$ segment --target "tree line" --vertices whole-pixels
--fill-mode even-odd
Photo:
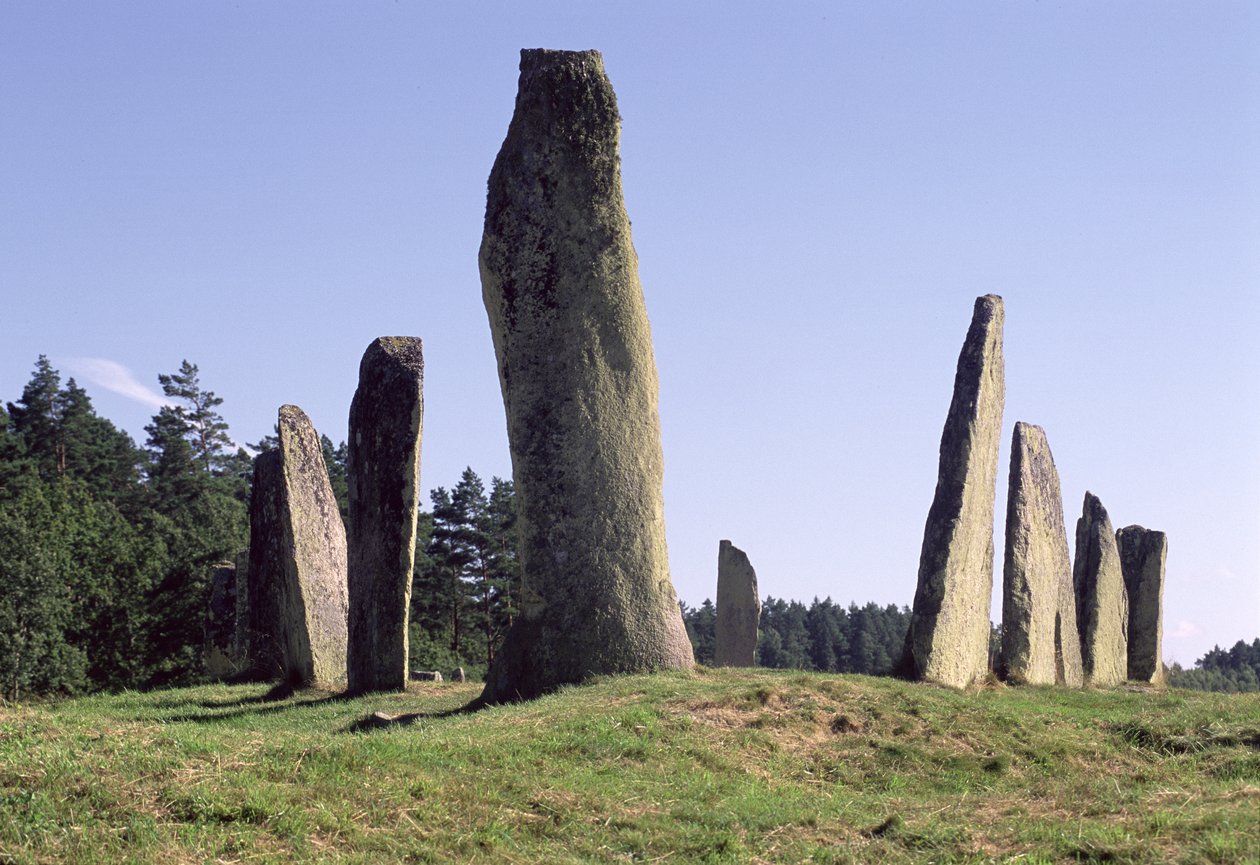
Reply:
[[[1260,691],[1260,636],[1250,644],[1240,640],[1228,650],[1216,646],[1197,661],[1192,669],[1183,669],[1179,664],[1173,664],[1168,671],[1169,684],[1175,687],[1198,690],[1226,692],[1251,692]]]
[[[96,412],[86,391],[40,356],[19,398],[0,407],[0,699],[19,700],[28,696],[188,684],[203,680],[204,629],[214,565],[233,560],[248,546],[252,453],[276,447],[273,434],[245,448],[235,444],[219,409],[224,400],[202,385],[198,366],[185,360],[177,371],[157,377],[168,402],[152,417],[143,446]],[[409,631],[412,668],[447,670],[461,665],[472,678],[485,673],[517,611],[521,570],[516,555],[516,508],[512,482],[493,477],[488,485],[469,467],[454,486],[432,489],[429,509],[420,512]],[[845,673],[890,674],[900,654],[911,612],[905,607],[835,603],[829,598],[809,604],[767,597],[762,608],[757,660],[761,666]],[[1260,690],[1260,638],[1254,645],[1210,652],[1191,670],[1172,669],[1173,685],[1228,690]],[[680,606],[699,663],[712,663],[716,609],[707,599],[698,607]],[[324,460],[344,517],[348,505],[347,447],[321,435]]]

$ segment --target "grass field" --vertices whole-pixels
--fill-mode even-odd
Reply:
[[[887,679],[754,670],[700,670],[696,673],[609,679],[526,704],[462,713],[479,685],[425,684],[406,694],[345,700],[308,692],[272,700],[265,686],[220,686],[81,699],[49,705],[0,709],[0,863],[195,862],[957,862],[1260,863],[1260,695],[1066,691],[998,687],[965,694]],[[410,722],[375,728],[362,723],[376,711],[417,714]]]

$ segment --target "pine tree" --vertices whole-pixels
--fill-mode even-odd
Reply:
[[[232,440],[228,434],[228,425],[216,410],[224,401],[213,392],[201,388],[198,366],[184,359],[177,374],[159,374],[158,378],[165,395],[175,401],[174,416],[184,423],[194,458],[208,474],[223,470],[225,460],[234,453]]]

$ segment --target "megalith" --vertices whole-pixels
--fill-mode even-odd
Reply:
[[[518,507],[522,590],[519,612],[489,673],[482,699],[488,703],[528,698],[595,675],[691,667],[693,657],[668,569],[662,494],[663,465],[658,412],[658,383],[649,326],[620,182],[618,106],[598,51],[522,50],[515,113],[490,175],[479,267],[504,401]]]
[[[1138,525],[1132,525],[1118,530],[1116,538],[1128,603],[1127,679],[1163,685],[1166,673],[1162,660],[1162,606],[1167,550],[1167,538],[1164,532],[1146,529]]]
[[[719,666],[754,667],[761,605],[755,572],[745,552],[736,547],[728,540],[721,540],[719,545],[714,665]]]
[[[985,677],[989,670],[990,607],[993,578],[993,528],[998,457],[1004,399],[1004,374],[1002,340],[1004,313],[1001,297],[986,294],[975,301],[971,324],[958,360],[953,393],[940,444],[938,480],[926,523],[913,608],[900,670],[907,677],[961,688]]]
[[[1115,533],[1106,511],[1097,496],[1087,491],[1084,498],[1083,513],[1077,523],[1073,578],[1085,684],[1104,687],[1120,684],[1127,678],[1127,662],[1128,604]]]
[[[1057,684],[1080,688],[1083,676],[1070,561],[1059,478],[1043,428],[1018,421],[1013,431],[1008,487],[1004,561],[1001,672],[1006,681],[1030,684]]]
[[[243,586],[236,562],[221,562],[214,565],[211,574],[211,588],[206,620],[203,657],[206,674],[213,679],[222,679],[234,676],[241,672],[244,665],[238,635],[238,593]]]
[[[348,456],[348,624],[347,669],[349,691],[405,690],[408,677],[408,621],[420,491],[421,441],[423,413],[423,360],[421,339],[413,337],[379,337],[368,346],[360,363],[359,383],[350,408]]]
[[[347,605],[345,532],[315,429],[300,407],[285,404],[279,410],[278,449],[256,457],[252,500],[250,573],[251,655],[256,673],[295,685],[328,688],[343,687],[346,679]]]

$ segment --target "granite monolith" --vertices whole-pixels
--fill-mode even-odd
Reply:
[[[714,664],[718,666],[754,667],[761,605],[759,597],[756,574],[745,552],[736,547],[728,540],[721,540],[719,544]]]
[[[940,442],[938,480],[926,523],[913,610],[899,672],[907,677],[962,688],[984,678],[989,670],[990,607],[993,578],[993,518],[1004,393],[1002,336],[1004,313],[1001,297],[986,294],[975,301],[971,324],[958,359],[953,396]]]
[[[1082,684],[1082,668],[1070,561],[1059,478],[1043,428],[1018,421],[1013,431],[1008,487],[1004,562],[1001,673],[1007,681],[1030,684],[1056,684],[1078,687]]]
[[[1083,513],[1077,522],[1073,578],[1085,684],[1106,687],[1121,684],[1127,677],[1128,602],[1115,533],[1107,513],[1097,496],[1087,491],[1084,498]]]
[[[408,677],[408,622],[420,492],[421,441],[423,414],[423,360],[421,339],[413,337],[379,337],[368,346],[360,363],[359,383],[350,408],[347,470],[349,494],[348,531],[348,629],[347,662],[348,689],[353,692],[405,689]]]
[[[1167,550],[1167,538],[1164,532],[1146,529],[1138,524],[1119,529],[1116,538],[1128,602],[1127,679],[1163,685],[1165,678],[1165,670],[1162,659],[1162,606]]]
[[[479,267],[504,401],[518,507],[522,588],[519,613],[488,675],[482,701],[497,702],[527,698],[597,675],[690,667],[694,660],[668,570],[665,539],[657,376],[650,333],[621,186],[618,107],[598,51],[522,50],[515,112],[490,175]]]
[[[332,689],[343,687],[346,681],[347,603],[345,530],[327,472],[318,436],[307,416],[298,406],[284,405],[279,410],[277,451],[260,454],[255,463],[251,547],[250,569],[251,651],[256,672],[294,685]]]

